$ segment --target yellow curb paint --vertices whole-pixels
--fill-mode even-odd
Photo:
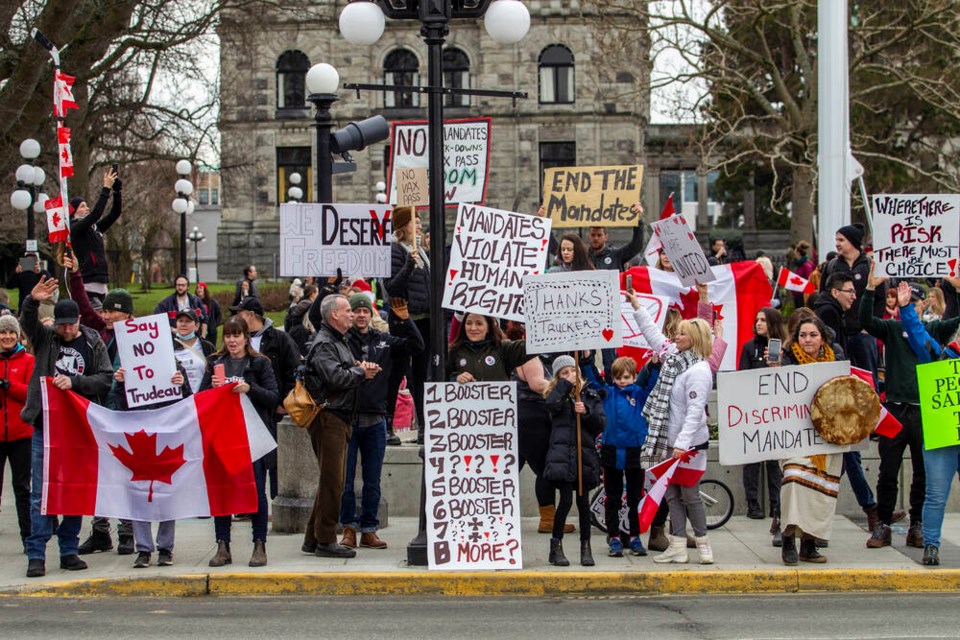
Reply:
[[[912,592],[953,591],[960,590],[960,569],[918,570],[828,570],[817,571],[800,571],[798,578],[799,590],[805,592],[867,591]]]
[[[109,578],[41,583],[36,585],[28,585],[16,591],[8,591],[4,595],[9,596],[52,597],[98,597],[121,596],[145,596],[170,597],[203,596],[208,594],[208,576],[204,574],[189,576],[127,578]]]

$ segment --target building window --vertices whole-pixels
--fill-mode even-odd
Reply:
[[[406,86],[414,86],[419,84],[419,62],[413,53],[405,49],[397,49],[387,55],[384,62],[384,84],[391,86],[401,85]],[[386,91],[384,97],[384,103],[387,108],[419,107],[419,92],[400,92]]]
[[[313,183],[311,147],[280,147],[276,148],[277,166],[277,180],[278,190],[276,203],[289,202],[288,189],[293,185],[289,181],[289,176],[294,173],[299,173],[301,177],[300,187],[304,193],[303,201],[309,202],[313,201],[312,187]],[[214,193],[212,199],[215,205],[218,194]]]
[[[561,45],[550,45],[541,52],[539,59],[539,79],[540,85],[539,100],[541,104],[572,104],[575,98],[574,85],[574,56],[570,49]]]
[[[277,109],[299,109],[306,107],[305,76],[310,67],[309,59],[304,53],[294,50],[284,52],[278,59],[276,71],[277,89]]]
[[[445,88],[470,89],[470,80],[469,73],[470,65],[468,57],[462,50],[455,48],[446,48],[442,54],[443,82]],[[445,94],[444,103],[446,107],[470,107],[470,95],[461,95]]]
[[[209,189],[198,189],[198,205],[209,205]]]
[[[218,189],[213,187],[210,191],[210,204],[215,206],[219,204]]]
[[[540,193],[543,193],[543,177],[546,169],[561,167],[576,167],[576,142],[541,142],[539,147],[540,165],[540,180],[541,186]]]

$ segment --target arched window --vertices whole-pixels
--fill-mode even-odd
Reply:
[[[384,62],[384,85],[398,85],[413,86],[419,84],[419,62],[413,53],[405,49],[397,49],[387,55]],[[396,107],[419,107],[419,92],[398,92],[386,91],[384,101],[385,107],[389,108]]]
[[[443,83],[445,88],[470,89],[470,79],[469,75],[470,63],[468,57],[462,50],[452,47],[444,50],[442,54]],[[470,96],[464,95],[456,95],[446,94],[444,101],[445,106],[452,107],[470,107]]]
[[[575,101],[574,80],[574,55],[567,47],[560,45],[550,45],[541,52],[539,59],[539,77],[540,85],[539,100],[541,104],[571,104]]]
[[[285,52],[278,58],[276,70],[277,90],[277,109],[300,109],[306,107],[305,75],[311,66],[308,57],[300,51],[290,50]]]

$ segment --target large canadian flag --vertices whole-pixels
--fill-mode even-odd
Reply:
[[[719,370],[736,370],[742,345],[754,338],[753,328],[758,310],[771,305],[773,290],[761,266],[754,261],[743,261],[712,267],[716,280],[708,284],[709,297],[717,318],[722,323],[724,340],[729,344]],[[682,286],[677,276],[673,273],[646,267],[633,267],[621,275],[621,287],[625,286],[625,275],[632,275],[632,285],[635,291],[668,298],[672,307],[677,308],[685,319],[696,317],[699,296],[695,288]],[[649,351],[625,346],[617,352],[623,355],[633,356],[641,365],[649,356]],[[637,330],[633,318],[623,315],[622,320],[625,339],[629,338],[629,332]]]
[[[57,389],[48,376],[41,379],[44,411],[44,456],[42,510],[44,514],[71,515],[92,515],[150,521],[256,512],[258,503],[252,463],[277,446],[246,395],[233,393],[233,384],[202,392],[163,408],[118,412],[108,410],[72,392]]]

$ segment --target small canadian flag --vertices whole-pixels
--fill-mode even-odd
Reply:
[[[60,175],[66,178],[74,176],[74,168],[71,148],[70,145],[70,128],[60,126],[57,130],[59,153]]]
[[[54,115],[57,117],[65,117],[65,112],[70,109],[79,109],[72,92],[72,87],[75,81],[75,78],[56,70],[55,78],[54,99]]]
[[[62,201],[62,197],[58,195],[56,198],[49,198],[44,204],[47,216],[48,230],[48,239],[51,244],[66,241],[69,236],[69,231],[67,225]]]
[[[777,285],[784,287],[788,290],[805,294],[812,294],[815,290],[815,285],[808,280],[782,267],[781,266],[779,273]]]

